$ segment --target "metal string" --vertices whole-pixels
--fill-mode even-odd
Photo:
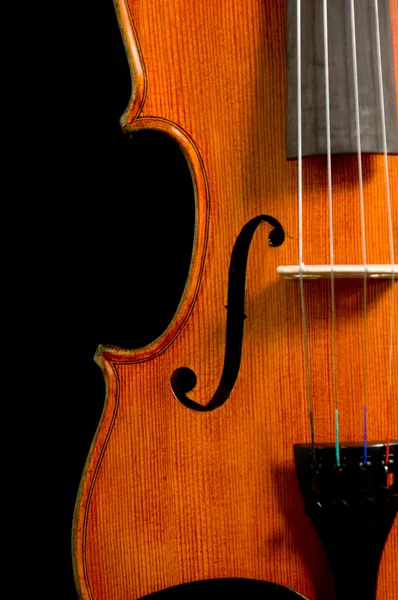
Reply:
[[[311,440],[314,459],[315,457],[315,437],[313,411],[313,404],[310,373],[309,351],[308,346],[307,324],[304,289],[303,274],[303,206],[302,183],[302,103],[301,80],[301,0],[297,0],[297,109],[298,113],[297,116],[298,128],[297,132],[298,146],[298,238],[299,260],[299,269],[301,308],[302,325],[304,349],[305,365],[309,411],[310,426],[311,432]]]
[[[356,132],[358,163],[359,195],[360,199],[361,238],[362,252],[362,258],[364,266],[363,289],[363,374],[364,381],[363,386],[363,446],[364,450],[363,465],[367,465],[367,259],[366,240],[365,217],[365,212],[363,188],[362,159],[359,100],[358,76],[357,63],[356,29],[355,20],[355,7],[354,0],[350,0],[351,24],[354,85],[355,111],[356,123]]]
[[[387,207],[388,222],[389,242],[390,258],[392,270],[391,291],[391,310],[389,340],[388,374],[387,381],[387,430],[386,453],[385,469],[388,471],[391,431],[391,412],[392,390],[393,344],[394,318],[394,275],[393,266],[395,263],[393,233],[393,223],[390,193],[390,184],[387,141],[386,131],[385,108],[383,78],[381,54],[380,33],[378,5],[378,1],[374,0],[375,21],[376,29],[376,39],[378,70],[379,90],[382,132],[383,150],[385,170],[386,201]]]
[[[329,228],[330,250],[331,282],[331,301],[332,323],[333,366],[333,388],[334,406],[335,428],[335,443],[336,463],[339,468],[340,465],[339,425],[337,383],[337,353],[336,330],[335,284],[334,267],[334,246],[333,223],[333,204],[332,181],[331,150],[330,102],[329,83],[329,65],[328,42],[328,27],[327,0],[323,0],[323,19],[324,41],[325,81],[326,124],[327,150],[327,161],[328,195]]]

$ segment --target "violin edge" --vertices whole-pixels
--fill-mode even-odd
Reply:
[[[145,102],[147,93],[147,80],[145,67],[137,35],[128,4],[125,0],[113,0],[114,7],[116,14],[129,66],[131,82],[131,94],[127,106],[119,120],[121,126],[124,132],[128,131],[140,113]]]
[[[85,533],[92,492],[94,487],[97,474],[102,461],[102,456],[106,447],[109,436],[112,430],[119,403],[118,379],[115,375],[115,371],[111,363],[102,361],[101,366],[103,373],[105,385],[105,391],[103,408],[86,458],[83,471],[81,476],[72,519],[71,544],[72,563],[75,585],[79,600],[87,600],[92,598],[86,573],[85,548]]]
[[[191,261],[182,296],[171,321],[161,335],[147,345],[134,349],[128,349],[113,345],[100,344],[95,352],[94,361],[102,368],[102,357],[119,362],[142,362],[155,357],[167,349],[177,337],[186,323],[192,311],[198,295],[201,283],[207,251],[209,233],[210,197],[208,179],[201,153],[190,135],[177,124],[161,117],[150,116],[137,118],[125,129],[131,134],[137,131],[148,130],[158,131],[167,135],[177,143],[185,158],[191,174],[194,189],[195,219]]]

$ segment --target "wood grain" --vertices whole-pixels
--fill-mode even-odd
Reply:
[[[179,143],[189,163],[195,187],[196,223],[193,259],[183,298],[169,329],[149,346],[132,351],[100,346],[96,358],[106,376],[107,392],[103,415],[86,464],[76,507],[73,540],[75,579],[82,600],[122,600],[135,598],[180,583],[215,577],[241,577],[275,581],[312,598],[333,598],[332,580],[323,549],[304,512],[294,472],[292,444],[310,441],[298,285],[278,278],[276,266],[297,263],[297,164],[285,160],[285,2],[250,0],[245,2],[114,0],[133,75],[132,97],[120,123],[128,133],[143,128],[166,130]],[[269,226],[260,226],[251,246],[247,272],[246,315],[242,360],[237,382],[226,405],[210,413],[196,413],[179,404],[170,388],[170,376],[177,367],[188,366],[198,375],[198,384],[189,396],[206,405],[220,380],[224,355],[228,269],[232,248],[240,230],[251,218],[266,213],[278,219],[286,230],[286,242],[278,249],[268,247]],[[362,363],[363,308],[361,282],[336,282],[338,389],[341,439],[360,442],[362,435],[363,370]],[[316,441],[333,441],[333,407],[330,284],[326,281],[305,283]],[[370,440],[386,438],[386,404],[391,283],[370,281],[368,288],[368,412]],[[333,158],[335,263],[361,263],[360,220],[356,155]],[[326,173],[325,157],[318,157],[304,162],[304,263],[329,263]],[[363,156],[368,263],[390,263],[385,182],[382,156]],[[378,600],[395,600],[398,587],[398,523],[387,541],[380,572]],[[398,249],[398,157],[389,157],[395,245]],[[392,436],[398,439],[397,367],[398,351],[394,353]],[[391,0],[395,65],[398,69],[398,0]],[[398,350],[397,328],[393,342]],[[108,304],[103,310],[119,310]],[[112,292],[111,273],[107,284]]]

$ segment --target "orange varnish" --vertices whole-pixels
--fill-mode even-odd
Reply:
[[[310,441],[298,284],[281,279],[275,271],[279,265],[297,265],[297,163],[285,159],[285,2],[272,0],[238,2],[175,0],[115,0],[133,76],[133,94],[121,121],[126,132],[147,128],[165,131],[179,143],[189,163],[196,192],[196,226],[193,258],[185,291],[173,321],[161,337],[145,348],[130,351],[100,346],[96,358],[108,381],[105,408],[87,463],[77,503],[74,527],[74,568],[82,600],[130,600],[179,583],[218,577],[244,577],[278,582],[310,598],[332,598],[332,578],[324,551],[309,518],[305,516],[294,469],[293,444]],[[271,248],[267,242],[270,226],[260,225],[249,251],[245,307],[246,316],[240,373],[230,398],[222,407],[208,414],[190,411],[176,400],[169,385],[172,372],[183,365],[195,370],[199,382],[189,396],[206,405],[218,386],[224,359],[228,270],[232,248],[240,230],[252,218],[261,214],[273,215],[283,226],[287,236],[281,248]],[[363,435],[362,282],[336,281],[337,371],[341,441],[360,441]],[[330,281],[306,282],[305,286],[316,442],[334,441]],[[384,439],[388,433],[386,406],[391,283],[370,281],[368,285],[368,439]],[[357,156],[333,157],[335,263],[362,263]],[[304,260],[308,265],[329,263],[326,160],[322,157],[303,160],[304,221]],[[383,156],[363,155],[368,263],[389,263]],[[398,525],[396,521],[385,547],[379,575],[378,600],[395,600],[398,587]],[[396,326],[394,333],[393,395],[391,409],[391,439],[398,439],[398,343]],[[398,156],[389,156],[395,246],[398,254]],[[391,0],[395,66],[398,80],[398,1]],[[122,298],[106,303],[106,310],[117,310]],[[111,272],[105,285],[115,299]],[[398,288],[394,297],[398,316]]]

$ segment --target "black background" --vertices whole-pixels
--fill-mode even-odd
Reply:
[[[66,505],[67,517],[66,540],[69,577],[64,598],[77,599],[73,578],[70,551],[70,536],[74,505],[85,460],[103,408],[105,390],[101,371],[92,359],[99,343],[113,344],[129,348],[139,347],[155,339],[167,326],[175,311],[183,290],[191,255],[194,217],[192,184],[188,168],[177,145],[161,133],[139,132],[131,137],[122,133],[119,120],[130,96],[130,78],[127,60],[112,2],[97,3],[94,14],[89,14],[79,38],[71,41],[74,45],[72,68],[70,130],[64,132],[69,141],[66,161],[59,184],[62,208],[59,214],[63,234],[59,240],[56,228],[54,241],[60,248],[56,281],[59,286],[59,319],[62,339],[56,375],[58,379],[56,399],[67,403],[67,412],[71,417],[67,439],[67,457],[70,473]]]

